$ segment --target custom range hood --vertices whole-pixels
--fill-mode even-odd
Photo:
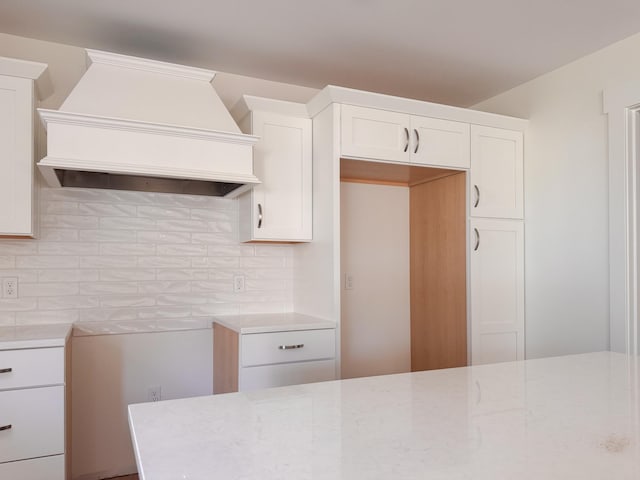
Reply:
[[[211,85],[216,72],[92,50],[86,50],[88,69],[59,110],[38,109],[47,132],[47,156],[37,163],[49,186],[100,188],[226,196],[236,196],[260,182],[253,174],[253,146],[259,138],[241,132]]]

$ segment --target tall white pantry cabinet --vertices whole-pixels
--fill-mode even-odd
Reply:
[[[302,280],[294,291],[294,308],[300,312],[341,322],[341,297],[344,286],[340,264],[340,180],[406,186],[413,192],[417,185],[441,184],[422,197],[450,202],[457,216],[459,195],[466,197],[466,215],[462,207],[462,230],[455,226],[450,231],[467,231],[461,251],[448,252],[443,235],[436,239],[443,256],[457,256],[452,261],[463,268],[457,279],[445,278],[449,285],[464,285],[457,290],[467,290],[461,298],[442,287],[450,305],[430,311],[428,305],[417,306],[433,319],[442,313],[456,318],[457,326],[451,333],[460,340],[451,343],[459,353],[461,344],[467,346],[467,354],[458,354],[455,361],[476,364],[524,359],[524,234],[523,197],[523,135],[527,120],[402,98],[329,86],[308,103],[307,107],[313,122],[313,204],[314,242],[296,248],[294,255],[294,276]],[[459,175],[466,190],[446,193],[446,197],[437,197],[444,189],[442,179]],[[438,278],[422,263],[417,288],[438,284]],[[412,291],[414,287],[414,263],[424,262],[424,257],[419,254],[412,262]],[[441,273],[447,270],[447,261],[434,260]],[[340,370],[341,337],[338,333],[338,374]],[[446,218],[446,212],[440,209],[433,218]],[[462,304],[467,298],[461,314],[451,305]],[[412,370],[415,369],[412,337]],[[412,292],[411,311],[415,306]],[[426,236],[441,235],[432,231]],[[412,312],[412,335],[415,327]]]
[[[0,237],[35,237],[35,207],[34,162],[35,105],[37,100],[45,91],[47,65],[39,63],[0,57],[0,155],[2,170],[0,177]]]

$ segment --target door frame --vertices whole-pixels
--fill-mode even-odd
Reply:
[[[638,203],[640,199],[639,195],[640,125],[640,89],[635,85],[606,89],[603,93],[603,111],[608,114],[609,150],[609,253],[610,313],[610,350],[638,356],[640,345],[640,332],[638,316],[638,274],[639,268],[638,241],[640,240],[638,214],[640,210]]]

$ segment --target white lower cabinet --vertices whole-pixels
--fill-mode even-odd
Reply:
[[[524,226],[522,220],[470,219],[470,272],[472,361],[472,365],[508,361],[523,360],[525,354],[524,329]]]
[[[0,351],[0,478],[28,480],[61,480],[65,478],[65,459],[66,447],[65,424],[65,350],[62,346],[54,348],[35,348]]]
[[[334,380],[336,375],[335,368],[335,347],[336,341],[334,328],[256,333],[238,333],[218,323],[214,323],[214,393],[224,393]]]

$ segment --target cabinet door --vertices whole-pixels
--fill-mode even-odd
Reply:
[[[458,168],[470,168],[470,125],[465,123],[417,116],[411,116],[411,134],[413,138],[411,149],[411,163],[425,165],[440,166]]]
[[[512,218],[523,219],[523,134],[520,132],[473,125],[471,129],[471,142],[470,211],[472,216],[477,217]]]
[[[254,167],[256,174],[262,183],[253,188],[251,207],[252,240],[281,241],[310,241],[312,237],[312,125],[310,119],[263,112],[253,112],[253,134],[261,138],[254,148]]]
[[[239,374],[239,391],[247,391],[259,389],[301,384],[335,380],[335,359],[326,360],[288,363],[241,368]]]
[[[408,163],[410,159],[410,115],[376,109],[359,107],[348,105],[341,105],[341,152],[342,156]]]
[[[33,236],[32,210],[33,206],[33,130],[32,121],[33,95],[32,80],[5,76],[0,76],[0,157],[2,168],[2,175],[0,175],[0,235]]]
[[[471,219],[470,227],[470,265],[472,365],[524,359],[524,229],[522,221],[512,220]]]

